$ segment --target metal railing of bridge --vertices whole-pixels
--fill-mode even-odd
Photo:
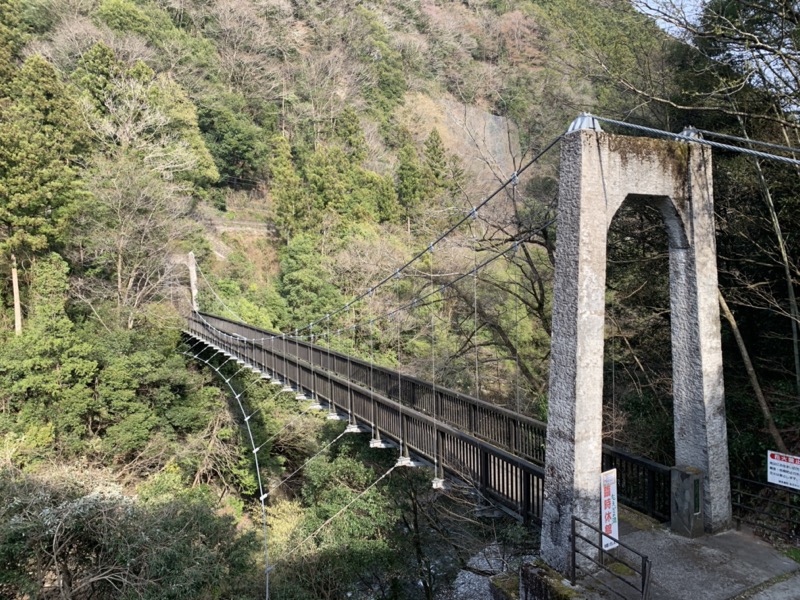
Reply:
[[[311,364],[285,351],[283,346],[286,341],[262,335],[268,332],[209,315],[193,316],[189,320],[187,333],[253,365],[261,370],[270,372],[292,381],[302,390],[312,393],[319,399],[348,414],[353,421],[369,426],[375,436],[391,440],[408,451],[432,463],[438,462],[443,471],[473,484],[487,499],[496,503],[524,521],[540,521],[543,486],[543,468],[450,426],[450,425],[329,371],[320,364]],[[245,339],[251,333],[258,333],[260,340]],[[319,358],[319,351],[327,355],[326,349],[314,348]]]
[[[188,333],[256,366],[290,380],[302,391],[321,398],[374,430],[375,434],[393,439],[431,462],[439,459],[444,469],[475,484],[486,495],[525,520],[540,520],[546,434],[545,423],[461,393],[307,342],[207,313],[193,313],[189,319]],[[618,468],[620,502],[662,521],[669,520],[670,468],[604,445],[603,468]]]
[[[605,471],[616,468],[619,499],[621,503],[627,506],[654,518],[661,522],[666,522],[670,520],[671,484],[671,469],[666,466],[609,446],[604,446],[602,458],[602,469]]]

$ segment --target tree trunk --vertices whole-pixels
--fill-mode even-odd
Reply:
[[[798,322],[800,318],[798,314],[798,305],[794,290],[794,285],[787,250],[772,197],[763,175],[759,160],[755,159],[759,179],[770,214],[770,219],[777,238],[781,259],[787,286],[787,294],[790,311],[790,321],[792,333],[794,363],[795,375],[796,393],[800,398],[800,332],[798,332]]]
[[[767,425],[770,434],[779,451],[783,453],[789,453],[780,433],[775,424],[748,353],[734,316],[730,310],[720,290],[719,293],[719,301],[722,312],[731,327],[744,363],[745,368]]]
[[[789,294],[792,323],[793,340],[795,367],[796,392],[800,399],[800,333],[798,330],[800,327],[800,314],[794,293],[793,280],[790,270],[787,274],[787,279],[789,286]],[[792,144],[785,126],[782,126],[781,129],[787,146],[791,146]],[[795,167],[796,174],[800,175],[800,168]],[[796,158],[795,152],[791,155]]]
[[[117,292],[117,323],[121,323],[121,317],[123,301],[123,294],[122,271],[122,251],[119,245],[117,249],[116,266]]]
[[[188,254],[188,261],[187,265],[189,270],[192,310],[196,312],[199,310],[198,299],[198,289],[197,272],[196,259],[194,254],[191,250]]]
[[[794,284],[789,260],[784,238],[771,193],[758,158],[754,158],[758,182],[762,192],[765,203],[768,209],[772,226],[775,234],[782,265],[787,286],[787,294],[790,312],[790,321],[792,333],[796,394],[800,398],[800,333],[798,329],[800,321],[800,314],[794,288]],[[745,139],[750,139],[742,117],[738,118]]]
[[[19,285],[17,263],[16,255],[12,253],[11,256],[11,273],[12,279],[13,301],[14,309],[15,331],[16,336],[22,336],[22,318],[21,303]]]

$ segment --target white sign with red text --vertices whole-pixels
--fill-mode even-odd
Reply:
[[[619,538],[618,526],[617,493],[617,470],[614,469],[601,473],[601,527],[603,531],[602,542],[603,550],[609,550],[617,547],[618,543],[614,540]],[[615,539],[612,539],[606,536],[611,536]]]
[[[800,490],[800,457],[781,453],[774,451],[768,451],[768,482]]]

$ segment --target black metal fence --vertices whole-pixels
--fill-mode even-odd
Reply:
[[[487,489],[487,494],[512,497],[525,509],[519,514],[527,518],[539,519],[540,513],[541,482],[546,442],[546,424],[542,422],[464,394],[323,347],[206,313],[193,313],[189,319],[189,333],[211,342],[230,353],[249,360],[294,382],[302,391],[330,400],[338,407],[391,438],[399,436],[424,457],[435,458],[437,449],[442,456],[448,455],[448,469],[460,476],[483,484],[496,480],[501,490]],[[603,452],[603,469],[617,468],[619,497],[622,503],[662,521],[670,520],[670,468],[604,445]],[[535,468],[513,467],[509,473],[493,462],[495,454],[505,456],[500,462],[509,463],[510,458]],[[430,423],[448,430],[448,434],[432,434]],[[400,419],[400,412],[416,416],[413,423]],[[489,454],[474,449],[482,447],[493,449]]]
[[[233,335],[250,340],[264,339],[269,350],[332,372],[405,406],[436,418],[473,436],[540,465],[544,464],[546,429],[545,423],[453,390],[377,365],[307,342],[284,337],[280,334],[264,330],[209,314],[199,313],[189,319],[219,330],[221,334]],[[270,368],[279,366],[271,363]]]
[[[618,548],[610,551],[603,550],[602,539],[604,535],[602,529],[573,516],[571,526],[571,584],[575,584],[577,577],[579,557],[596,567],[599,571],[587,573],[608,590],[620,598],[636,598],[648,600],[652,566],[649,558],[631,547],[610,536],[604,536],[618,543]]]
[[[796,545],[800,545],[800,491],[773,484],[756,481],[736,476],[731,476],[731,487],[733,514],[738,528],[743,522],[758,530],[762,530],[778,536]]]
[[[293,382],[300,391],[310,392],[317,398],[348,414],[353,421],[368,426],[376,439],[390,439],[402,448],[438,465],[442,470],[471,483],[487,498],[495,502],[524,521],[541,521],[543,489],[543,468],[488,443],[418,410],[410,404],[390,398],[346,378],[329,369],[345,368],[340,355],[328,354],[327,350],[317,347],[306,349],[315,353],[306,360],[299,358],[295,341],[261,335],[253,336],[253,328],[207,315],[190,318],[188,329],[190,335],[249,363]]]
[[[602,462],[603,471],[617,468],[617,486],[620,502],[627,506],[663,522],[670,521],[671,473],[671,468],[647,459],[635,456],[609,446],[604,446]]]

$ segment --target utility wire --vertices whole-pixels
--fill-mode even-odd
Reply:
[[[554,147],[565,135],[562,133],[550,142],[536,155],[524,165],[512,174],[513,175],[458,221],[442,233],[423,250],[419,252],[399,268],[372,287],[349,302],[323,317],[311,323],[302,329],[296,329],[295,334],[310,329],[326,320],[330,322],[330,318],[348,309],[391,281],[430,251],[432,252],[434,247],[469,220],[475,218],[478,210],[482,208],[510,185],[516,187],[519,181],[519,175],[526,171]],[[198,270],[214,296],[223,307],[227,311],[239,321],[244,322],[242,318],[229,307],[216,292],[198,264]],[[269,339],[291,337],[286,334],[262,338],[254,338],[248,341],[261,341]],[[305,339],[306,336],[296,336],[295,339]],[[210,323],[203,319],[206,324],[212,327]]]
[[[365,321],[360,322],[358,326],[369,325],[402,312],[416,307],[422,302],[446,289],[455,287],[455,284],[477,273],[514,250],[519,243],[524,243],[531,240],[536,232],[533,232],[527,236],[510,244],[506,249],[476,265],[474,268],[443,284],[423,295],[418,297],[406,304],[398,307],[383,314]],[[540,229],[545,229],[555,222],[555,219],[551,219]],[[348,330],[349,328],[337,330],[337,334]]]
[[[384,319],[389,320],[397,314],[397,322],[399,327],[399,314],[417,307],[420,303],[448,288],[454,288],[457,283],[471,276],[477,277],[477,273],[492,263],[502,258],[511,252],[516,252],[518,244],[529,240],[537,232],[532,232],[525,238],[514,242],[506,249],[478,264],[470,271],[462,274],[455,279],[439,287],[433,289],[424,295],[383,315],[358,323],[353,324],[351,328],[362,327],[366,325],[371,326]],[[251,340],[245,336],[230,335],[220,330],[210,323],[200,315],[200,317],[208,327],[222,335],[235,339],[250,341],[257,341],[258,337]],[[330,352],[333,332],[328,329],[326,333],[328,344],[328,352]],[[343,331],[346,332],[348,328],[335,331],[335,335],[340,335]],[[542,227],[549,227],[556,219],[552,219]],[[273,340],[283,336],[274,336],[270,338],[260,338]],[[330,364],[330,353],[328,361]],[[400,372],[398,368],[398,377]],[[441,298],[437,301],[441,302]]]
[[[789,152],[800,152],[800,149],[741,138],[706,130],[690,129],[678,134],[658,129],[598,116],[586,115],[604,123],[648,133],[657,136],[696,143],[714,148],[741,153],[794,165],[800,166],[800,160],[717,142],[692,136],[693,132],[749,144],[753,144]],[[517,185],[519,175],[528,169],[553,147],[566,134],[561,134],[551,142],[525,165],[516,172],[496,190],[475,207],[465,216],[445,231],[424,250],[419,252],[402,266],[365,292],[341,307],[296,332],[304,331],[325,320],[330,322],[330,318],[346,310],[392,280],[418,260],[470,218],[474,218],[477,212],[509,185]],[[222,306],[239,321],[243,322],[242,318],[226,305],[210,284],[204,273],[198,267],[204,280]],[[263,340],[288,337],[285,333],[260,339]],[[305,339],[306,336],[299,336],[295,339]],[[375,322],[375,318],[368,323]],[[258,341],[257,337],[251,341]]]
[[[449,288],[454,288],[457,283],[477,273],[491,264],[513,251],[518,244],[526,242],[531,240],[535,232],[522,239],[515,241],[506,249],[478,264],[471,270],[463,273],[454,279],[437,287],[407,303],[388,311],[383,314],[370,319],[361,321],[355,326],[362,327],[366,325],[371,325],[382,320],[389,318],[396,314],[418,307],[420,303],[437,294]],[[340,329],[333,333],[337,335],[347,331],[354,326],[349,327]],[[543,229],[550,226],[554,221],[553,219],[543,226]],[[298,339],[305,339],[304,336]]]
[[[469,271],[464,272],[454,279],[403,305],[397,307],[373,318],[361,320],[350,326],[329,332],[322,337],[327,337],[329,347],[331,342],[331,336],[346,333],[351,329],[358,327],[370,326],[380,321],[391,317],[396,314],[412,309],[432,296],[446,289],[455,287],[456,284],[468,277],[475,275],[483,269],[513,251],[520,244],[530,241],[536,233],[548,228],[555,222],[557,218],[552,218],[535,231],[531,232],[523,238],[514,241],[504,250],[477,264]],[[251,338],[244,336],[230,334],[219,329],[198,313],[198,317],[211,329],[217,332],[221,335],[242,341],[253,342],[260,342],[291,337],[286,334],[279,334],[258,338]],[[327,321],[336,313],[331,313],[316,323]],[[293,339],[300,341],[310,339],[310,336],[299,336]],[[399,277],[399,270],[392,275],[392,279]],[[424,251],[430,252],[430,248]]]
[[[274,440],[285,430],[295,423],[312,410],[311,408],[307,408],[301,412],[288,422],[282,427],[273,435],[265,440],[262,444],[262,446]],[[256,412],[250,414],[247,418],[249,420]]]
[[[516,186],[519,174],[526,170],[554,146],[563,137],[562,133],[494,192],[453,225],[441,234],[423,250],[367,291],[331,313],[300,330],[295,329],[297,341],[304,339],[308,336],[300,336],[299,332],[310,328],[313,337],[313,326],[327,320],[330,328],[330,318],[348,309],[397,277],[428,252],[432,252],[434,247],[469,219],[475,217],[477,211],[485,205],[509,185]],[[655,135],[683,141],[687,141],[725,150],[732,151],[800,166],[800,160],[794,159],[721,143],[692,136],[694,132],[749,144],[754,144],[783,151],[794,152],[800,149],[741,138],[705,130],[688,129],[682,133],[677,134],[653,128],[620,121],[604,117],[595,117],[598,121]],[[407,310],[442,290],[453,285],[470,274],[477,276],[477,272],[504,254],[502,253],[474,267],[472,271],[407,304],[385,314],[371,319],[354,323],[349,327],[335,331],[337,335],[365,325],[370,326],[403,310]],[[242,322],[242,318],[227,306],[211,285],[204,273],[200,270],[203,279],[209,287],[215,297],[224,308]],[[236,337],[250,342],[289,338],[288,334],[279,334],[267,337],[259,338]],[[203,318],[206,324],[224,335],[230,335],[220,331]],[[556,219],[553,219],[543,227],[549,226]],[[332,341],[328,333],[328,345]]]
[[[226,304],[222,299],[217,293],[214,288],[210,283],[205,274],[199,265],[200,264],[196,264],[196,269],[200,272],[201,276],[214,296],[222,306],[226,310],[238,320],[244,322],[241,316],[240,316],[226,305]]]

